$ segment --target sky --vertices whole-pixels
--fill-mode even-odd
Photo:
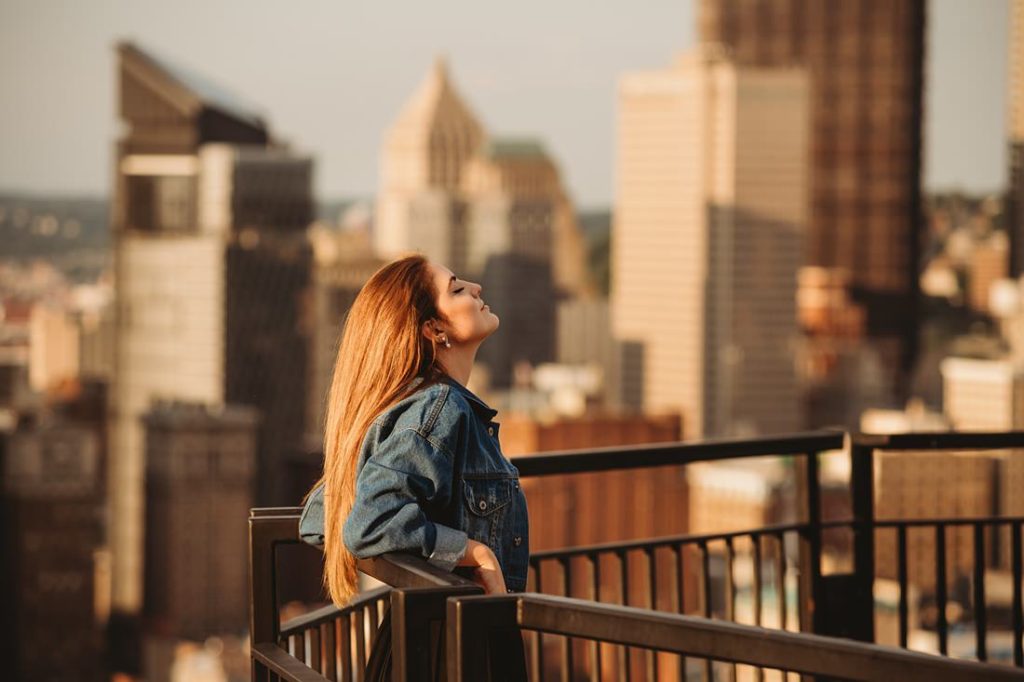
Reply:
[[[613,202],[616,84],[623,72],[665,67],[677,52],[695,44],[694,0],[520,0],[495,4],[473,0],[343,0],[304,0],[292,3],[246,0],[114,1],[0,0],[0,189],[49,194],[107,194],[112,182],[114,144],[122,124],[117,120],[115,43],[127,39],[191,68],[262,109],[275,135],[315,158],[315,194],[320,200],[373,196],[377,184],[379,147],[383,136],[438,54],[444,54],[457,87],[492,134],[539,136],[556,159],[573,199],[582,207],[607,207]],[[927,189],[1002,190],[1006,182],[1007,0],[928,0],[924,181]]]

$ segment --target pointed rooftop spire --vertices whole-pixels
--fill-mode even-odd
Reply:
[[[407,101],[391,131],[392,137],[396,134],[425,134],[434,126],[442,122],[459,124],[479,129],[480,125],[475,115],[456,90],[450,76],[446,58],[441,54],[437,54],[429,71],[411,98]]]
[[[449,75],[447,60],[439,53],[416,91],[403,107],[396,121],[386,135],[385,147],[386,185],[392,181],[404,187],[434,186],[437,182],[444,186],[457,185],[461,165],[483,142],[486,136],[482,126],[474,113],[457,91]],[[409,168],[408,161],[421,170],[410,175],[400,168]],[[391,178],[389,169],[394,168],[397,175]],[[441,172],[441,167],[450,169]]]
[[[257,129],[266,130],[265,118],[262,109],[190,68],[157,52],[148,47],[144,49],[129,41],[122,41],[116,46],[122,62],[130,61],[136,67],[136,73],[143,69],[150,81],[159,80],[170,86],[171,90],[181,98],[188,99],[189,108],[198,108],[202,107],[215,109],[239,122]]]
[[[430,74],[430,79],[441,85],[450,86],[448,63],[447,56],[443,53],[436,53]]]

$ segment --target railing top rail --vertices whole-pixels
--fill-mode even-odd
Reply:
[[[835,428],[815,431],[754,438],[711,439],[691,442],[684,441],[638,445],[577,449],[516,456],[513,461],[523,477],[529,477],[653,467],[766,456],[802,455],[844,448],[847,435],[853,445],[878,450],[896,450],[991,449],[1024,448],[1024,431],[984,432],[928,432],[893,434],[849,433]],[[252,510],[252,516],[287,516],[301,514],[301,507],[270,507]]]
[[[691,656],[810,674],[873,682],[896,680],[907,682],[966,682],[976,680],[1024,680],[1024,671],[1013,668],[954,659],[839,638],[769,629],[724,621],[564,597],[527,593],[518,595],[459,597],[448,599],[456,615],[461,608],[478,609],[482,606],[514,602],[517,624],[522,628],[683,654]],[[449,628],[457,628],[459,618],[449,622]]]
[[[872,525],[877,528],[892,528],[903,527],[910,528],[940,526],[965,526],[978,525],[989,526],[1010,525],[1024,522],[1024,516],[962,516],[960,517],[944,517],[901,519],[887,518],[873,520]],[[853,525],[857,522],[848,520],[834,525]],[[833,522],[822,523],[822,528],[833,527]]]
[[[421,558],[410,554],[392,553],[368,559],[358,560],[357,567],[360,571],[392,587],[407,589],[430,587],[455,587],[460,588],[475,585],[472,581],[433,566]],[[263,543],[300,543],[297,526],[301,508],[250,508],[251,533],[255,541]]]
[[[250,509],[250,518],[257,517],[290,516],[300,516],[302,511],[302,507],[260,507]]]
[[[291,619],[282,625],[280,629],[280,636],[284,638],[346,615],[361,608],[391,592],[391,586],[384,586],[369,590],[356,596],[351,603],[343,608],[339,608],[332,603]]]
[[[747,536],[761,536],[803,530],[808,524],[775,524],[752,529],[740,530],[721,533],[693,534],[683,534],[657,537],[639,540],[617,541],[535,552],[530,555],[531,562],[544,560],[565,558],[595,554],[661,547],[685,544],[720,541]]]
[[[404,589],[437,588],[480,589],[474,582],[454,573],[448,572],[429,563],[420,557],[409,554],[397,553],[391,553],[368,559],[362,559],[357,562],[357,568],[364,573],[395,588]]]
[[[980,432],[967,432],[952,431],[948,432],[927,432],[892,434],[877,434],[857,433],[851,434],[851,441],[856,446],[868,447],[878,450],[932,450],[955,449],[980,450],[1014,448],[1024,448],[1024,431]]]
[[[251,650],[252,658],[264,665],[283,680],[290,682],[328,682],[327,678],[307,666],[301,661],[275,644],[263,642],[254,644]]]
[[[518,456],[512,460],[522,476],[538,476],[640,468],[764,456],[800,455],[844,448],[845,431],[828,430],[798,434],[760,438],[707,440],[696,442],[678,442],[633,446],[622,446],[548,452],[541,454]]]

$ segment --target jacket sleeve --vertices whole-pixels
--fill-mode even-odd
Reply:
[[[424,511],[424,505],[431,502],[443,507],[452,496],[453,458],[446,450],[437,446],[414,429],[404,429],[393,432],[375,444],[358,475],[355,501],[343,529],[343,539],[350,552],[359,559],[391,552],[408,552],[422,555],[432,564],[449,571],[453,570],[466,551],[468,537],[465,532],[430,521]]]

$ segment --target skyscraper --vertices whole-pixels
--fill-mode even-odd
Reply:
[[[134,615],[141,608],[145,465],[141,417],[156,399],[180,399],[209,405],[246,404],[260,409],[256,503],[282,504],[281,464],[291,448],[300,448],[305,421],[308,339],[301,308],[309,286],[310,250],[304,234],[312,215],[311,160],[274,143],[260,115],[204,79],[127,43],[119,46],[120,112],[127,130],[118,143],[113,218],[117,307],[115,371],[111,394],[110,494],[113,610]]]
[[[802,70],[743,68],[708,52],[699,51],[682,58],[668,69],[626,75],[619,86],[618,169],[612,261],[612,319],[615,338],[643,346],[643,409],[682,411],[688,437],[793,431],[801,422],[791,350],[797,331],[795,290],[806,220],[808,106],[806,78]]]
[[[156,639],[201,641],[214,634],[241,633],[248,627],[248,512],[252,505],[257,413],[251,408],[230,407],[226,409],[186,403],[156,403],[144,417],[146,432],[147,472],[145,604],[149,633]]]
[[[1010,274],[1016,278],[1024,274],[1024,0],[1011,0],[1010,7],[1009,69],[1008,155],[1010,162],[1009,182],[1010,186],[1008,211],[1010,234]]]
[[[458,195],[463,169],[467,161],[483,144],[487,133],[451,82],[445,62],[439,57],[386,136],[381,158],[381,173],[374,236],[374,250],[388,259],[413,251],[417,251],[459,273],[465,268],[465,235],[462,231]]]
[[[894,387],[911,367],[916,347],[916,309],[921,202],[920,197],[925,0],[859,0],[855,2],[821,2],[817,0],[700,0],[699,31],[701,43],[726,46],[737,65],[759,67],[804,65],[810,76],[810,104],[811,110],[809,210],[804,264],[841,269],[851,276],[853,300],[867,309],[867,339],[878,348]]]
[[[503,388],[511,385],[514,363],[524,361],[534,364],[555,360],[556,293],[553,266],[555,225],[560,220],[572,220],[571,210],[562,190],[557,169],[541,144],[537,140],[496,138],[488,142],[467,164],[463,176],[464,220],[467,249],[465,270],[482,284],[484,298],[501,319],[501,330],[480,349],[480,360],[489,366],[492,385]]]
[[[381,162],[382,170],[374,237],[375,250],[388,259],[414,251],[447,266],[460,276],[478,280],[484,287],[483,296],[502,319],[502,330],[481,350],[480,361],[489,366],[492,383],[502,389],[510,384],[513,365],[520,360],[536,364],[554,359],[555,298],[560,295],[576,295],[588,292],[584,241],[555,163],[539,141],[528,138],[491,138],[452,84],[444,60],[437,60],[386,136]]]
[[[0,550],[0,609],[4,614],[0,627],[0,653],[5,658],[4,671],[8,679],[32,681],[58,679],[79,682],[95,682],[104,678],[102,636],[97,609],[95,552],[101,541],[102,454],[95,433],[81,426],[64,423],[31,423],[31,417],[10,433],[0,431]]]

